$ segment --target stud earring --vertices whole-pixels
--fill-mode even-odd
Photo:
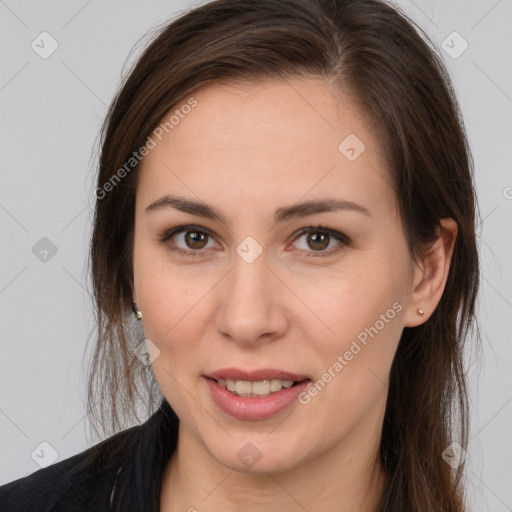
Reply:
[[[417,312],[419,316],[424,316],[424,311],[420,308],[419,309],[418,307]]]
[[[132,303],[132,308],[134,313],[137,320],[141,320],[142,319],[142,315],[141,311],[140,311],[135,303]]]

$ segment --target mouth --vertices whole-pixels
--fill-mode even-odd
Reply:
[[[279,392],[283,389],[287,389],[309,380],[309,379],[296,380],[268,379],[255,381],[228,379],[221,378],[217,379],[213,379],[221,388],[225,389],[235,396],[250,398],[262,398]]]
[[[257,376],[249,380],[247,373],[236,371],[236,378],[225,378],[225,373],[220,372],[216,375],[204,376],[212,400],[223,412],[239,420],[250,421],[265,420],[275,416],[298,402],[298,398],[308,387],[312,381],[308,378],[296,375],[294,379],[289,378],[293,375],[281,372],[278,376],[283,378],[268,378],[269,372],[257,372]],[[235,377],[234,372],[230,372],[229,377]]]

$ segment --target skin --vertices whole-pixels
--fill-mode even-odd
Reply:
[[[387,395],[388,374],[403,328],[426,322],[440,300],[446,283],[457,227],[452,219],[443,219],[438,242],[421,262],[413,262],[407,248],[393,190],[378,144],[378,137],[355,103],[321,79],[307,78],[244,84],[234,81],[207,85],[193,93],[198,105],[150,152],[141,165],[136,200],[133,297],[142,313],[145,334],[161,351],[151,366],[164,395],[180,418],[178,445],[167,466],[162,482],[161,510],[167,512],[192,510],[309,511],[372,511],[385,480],[377,457]],[[251,369],[273,367],[319,379],[365,328],[372,326],[397,302],[402,308],[306,406],[297,402],[273,418],[258,421],[238,420],[222,412],[211,399],[204,374],[227,366]],[[372,216],[349,210],[318,213],[273,224],[274,210],[302,201],[327,198],[343,199],[364,205]],[[213,205],[227,218],[225,223],[166,208],[148,213],[146,207],[168,193]],[[348,236],[351,242],[347,245],[331,237],[323,244],[298,231],[318,223]],[[195,243],[182,233],[163,243],[158,241],[171,227],[197,225],[211,235]],[[337,148],[351,132],[367,146],[355,161],[350,161]],[[255,239],[264,252],[249,264],[235,250],[248,235]],[[248,441],[254,444],[262,457],[249,468],[236,455]],[[196,257],[181,255],[171,250],[172,246],[196,252]],[[309,255],[327,252],[343,246],[341,250],[322,257]]]

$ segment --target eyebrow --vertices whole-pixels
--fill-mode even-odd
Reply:
[[[292,218],[305,217],[314,214],[326,212],[331,212],[343,210],[350,210],[358,212],[370,217],[372,216],[367,208],[357,203],[351,201],[335,199],[323,199],[304,202],[290,206],[278,208],[274,214],[274,223],[278,223]],[[166,195],[146,207],[146,213],[148,213],[171,207],[183,212],[213,220],[218,220],[226,225],[226,220],[223,214],[212,206],[183,197],[170,195]]]

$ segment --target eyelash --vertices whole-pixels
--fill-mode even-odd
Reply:
[[[342,250],[351,244],[351,240],[344,234],[319,224],[320,225],[309,226],[302,229],[298,232],[293,241],[295,241],[305,234],[316,233],[326,234],[341,242],[338,246],[327,251],[306,251],[308,257],[324,257],[329,256]],[[180,226],[167,231],[163,236],[159,238],[159,242],[169,247],[169,249],[178,253],[181,255],[194,257],[203,250],[185,250],[178,247],[172,247],[168,242],[173,236],[185,232],[197,232],[205,234],[210,237],[214,238],[208,231],[198,226]]]

